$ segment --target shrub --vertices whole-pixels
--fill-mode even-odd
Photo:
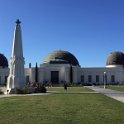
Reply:
[[[4,94],[4,93],[0,88],[0,94]]]
[[[47,89],[46,90],[45,86],[41,85],[43,86],[36,87],[35,89],[35,93],[46,93]]]
[[[15,93],[16,94],[30,94],[31,92],[32,91],[28,88],[26,88],[20,89],[21,88],[16,88]]]
[[[23,89],[17,88],[16,87],[15,93],[18,94],[24,94],[24,93]]]

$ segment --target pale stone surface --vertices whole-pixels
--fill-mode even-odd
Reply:
[[[112,90],[110,89],[106,89],[98,87],[92,86],[87,86],[87,88],[89,88],[99,93],[101,93],[107,96],[117,100],[123,103],[124,103],[124,92]]]
[[[13,89],[16,88],[23,88],[25,84],[25,80],[24,65],[24,61],[23,52],[22,43],[21,28],[20,23],[17,23],[16,21],[16,25],[15,29],[13,42],[12,55],[10,62],[10,73],[8,79],[7,86],[7,90]]]

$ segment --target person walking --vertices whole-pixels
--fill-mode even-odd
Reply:
[[[64,90],[67,91],[67,83],[64,83]]]

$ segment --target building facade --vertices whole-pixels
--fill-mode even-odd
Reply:
[[[15,61],[14,59],[17,58],[16,63],[18,66],[12,64],[12,58],[11,56],[10,65],[10,69],[8,66],[8,61],[4,55],[0,53],[0,84],[2,85],[6,85],[8,76],[12,77],[16,75],[21,73],[21,75],[23,78],[23,83],[28,83],[28,82],[32,83],[37,82],[41,83],[45,83],[49,82],[53,84],[63,84],[63,82],[72,83],[77,83],[75,84],[81,83],[86,85],[89,84],[96,84],[94,85],[102,84],[105,82],[109,84],[124,84],[124,54],[121,52],[113,52],[108,56],[106,64],[106,67],[95,67],[85,68],[81,67],[78,61],[75,56],[71,53],[67,51],[61,50],[55,51],[47,56],[44,60],[42,64],[40,64],[40,66],[33,67],[32,68],[30,63],[29,68],[25,68],[23,73],[23,67],[24,61],[23,55],[23,50],[21,47],[20,52],[21,50],[21,56],[18,48],[15,47],[20,47],[17,43],[13,49],[16,49],[16,52],[13,54],[19,53],[17,57],[17,54],[15,58],[13,55],[13,59]],[[13,70],[16,72],[15,75],[10,74],[11,70]],[[18,42],[19,33],[17,36],[13,36],[18,40],[15,42]],[[13,67],[17,66],[17,70],[12,69]],[[16,27],[18,24],[20,29],[20,24],[21,23],[17,22]],[[18,76],[18,80],[21,80],[19,75]],[[18,61],[22,63],[21,64],[18,65]],[[20,67],[19,65],[23,65]],[[18,71],[19,69],[20,68],[20,71]]]

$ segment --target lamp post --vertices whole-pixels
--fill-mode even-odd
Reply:
[[[106,73],[105,71],[103,76],[104,80],[104,90],[106,87],[106,80],[107,76],[106,78]]]

